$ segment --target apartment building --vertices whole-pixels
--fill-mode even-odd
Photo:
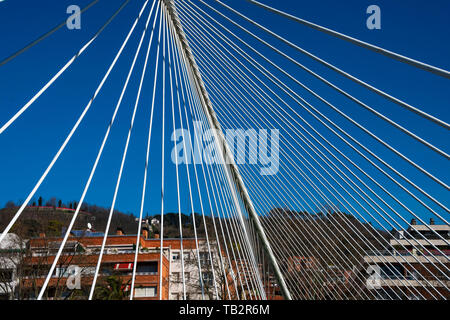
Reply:
[[[68,278],[76,272],[81,274],[80,280],[82,287],[90,288],[96,268],[104,236],[103,234],[86,232],[82,235],[75,231],[76,236],[69,237],[54,273],[48,285],[49,298],[61,296],[56,294],[59,288],[65,288]],[[153,300],[159,299],[160,291],[163,299],[168,299],[169,263],[169,248],[163,248],[162,257],[158,246],[149,246],[144,235],[139,236],[139,252],[136,269],[135,288],[134,296],[136,299]],[[125,235],[119,229],[117,234],[108,236],[103,255],[98,283],[112,274],[118,275],[122,280],[125,286],[124,291],[129,290],[133,270],[137,235]],[[62,241],[62,238],[47,238],[42,236],[29,241],[29,249],[31,256],[27,258],[27,264],[36,269],[37,274],[29,279],[24,279],[25,286],[42,286],[48,273],[49,267],[53,262]],[[162,272],[162,286],[160,289],[160,272]],[[69,292],[63,289],[62,297]]]
[[[368,280],[369,289],[375,290],[380,299],[392,298],[417,299],[450,298],[449,289],[450,285],[448,268],[450,267],[450,227],[446,225],[435,225],[433,218],[428,225],[418,224],[414,218],[406,232],[398,231],[390,241],[390,248],[380,253],[368,252],[364,259],[374,272]]]
[[[245,292],[240,292],[239,295],[241,299],[255,299],[258,297],[261,290],[258,283],[258,276],[262,276],[262,288],[266,295],[267,300],[282,300],[284,299],[282,295],[281,290],[268,262],[263,259],[263,263],[258,263],[257,266],[259,275],[257,275],[250,260],[244,259],[237,259],[233,263],[233,269],[235,276],[235,280],[239,288],[243,288]]]
[[[144,227],[139,238],[139,252],[136,270],[134,298],[138,300],[158,300],[161,289],[162,300],[173,299],[171,300],[184,299],[184,291],[187,299],[195,300],[204,299],[215,299],[217,292],[224,293],[223,267],[219,267],[219,252],[215,242],[210,242],[210,252],[207,241],[202,239],[164,239],[163,243],[162,258],[160,249],[161,241],[157,233],[154,238],[149,238],[149,229]],[[71,232],[69,239],[66,243],[56,269],[48,285],[48,295],[50,299],[64,298],[69,292],[65,287],[69,278],[76,272],[81,274],[81,287],[90,288],[96,268],[103,240],[105,234],[86,230],[76,230]],[[129,290],[133,270],[137,235],[126,235],[119,227],[114,235],[108,236],[102,260],[98,283],[104,278],[112,274],[119,275],[125,285],[125,290]],[[30,239],[28,243],[28,250],[31,254],[25,259],[28,266],[34,269],[33,276],[23,278],[24,286],[30,288],[30,298],[36,297],[37,288],[42,286],[62,242],[62,238],[50,238],[42,235],[37,238]],[[199,263],[202,277],[203,291],[200,282]],[[160,287],[160,272],[162,272],[162,286]],[[183,263],[181,259],[181,248],[183,248]]]
[[[350,270],[350,265],[345,266],[339,265],[333,265],[322,262],[313,256],[292,256],[287,259],[287,270],[290,281],[301,282],[302,284],[301,293],[307,298],[312,299],[324,297],[331,300],[334,296],[335,292],[339,292],[340,297],[346,296],[348,293],[350,297],[355,297],[348,291],[358,287],[358,283],[355,281],[356,273],[356,266],[353,266]],[[314,285],[314,291],[304,290]]]
[[[18,266],[20,265],[22,257],[22,253],[26,243],[15,234],[9,232],[5,238],[0,245],[0,300],[7,300],[14,299],[15,295],[15,291],[18,284]]]
[[[170,286],[169,288],[171,300],[183,300],[186,292],[186,300],[192,300],[215,299],[217,294],[219,298],[223,298],[223,292],[227,282],[224,277],[228,272],[223,269],[227,268],[225,262],[225,267],[220,263],[219,251],[216,242],[209,242],[209,249],[206,239],[198,239],[197,243],[195,239],[183,239],[182,244],[179,238],[175,240],[168,240],[167,244],[170,246]],[[180,249],[183,245],[183,250]]]
[[[320,265],[316,258],[314,257],[297,256],[293,256],[288,258],[288,272],[300,272],[303,270],[315,270],[319,269]]]

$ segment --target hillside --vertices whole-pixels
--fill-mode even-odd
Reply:
[[[332,244],[328,249],[343,253],[343,257],[359,260],[366,251],[374,248],[383,249],[388,233],[380,231],[381,235],[376,238],[372,236],[370,225],[364,223],[350,215],[342,213],[335,213],[311,215],[307,213],[291,211],[277,208],[273,210],[267,215],[260,218],[264,226],[270,226],[267,232],[273,245],[286,250],[285,254],[288,255],[290,251],[299,251],[305,256],[320,252],[324,249],[323,243]],[[43,233],[50,237],[55,236],[61,236],[63,228],[68,226],[75,210],[69,207],[75,207],[71,203],[68,208],[53,206],[34,206],[26,208],[11,231],[25,238],[36,237]],[[83,208],[80,212],[73,230],[85,230],[89,222],[95,231],[104,232],[106,228],[109,213],[109,209],[93,205],[83,204]],[[113,216],[109,233],[110,235],[114,234],[119,226],[126,234],[137,234],[138,222],[133,214],[127,214],[116,211]],[[179,217],[178,213],[165,213],[164,218],[164,238],[180,238]],[[0,209],[0,232],[4,229],[17,211],[19,207],[9,204],[6,208]],[[181,218],[183,238],[194,238],[192,215],[181,214]],[[205,229],[202,216],[195,213],[195,221],[198,237],[205,238]],[[206,216],[205,219],[210,240],[215,239],[215,231],[213,227],[213,222],[210,216]],[[155,218],[161,221],[160,215],[144,217],[149,220]],[[283,232],[287,220],[289,224],[289,232]],[[359,241],[361,234],[368,241]],[[291,218],[280,220],[280,215]],[[336,229],[336,225],[340,225],[341,229]],[[310,244],[304,248],[302,244]],[[222,219],[222,223],[229,223]],[[355,243],[350,239],[356,239]]]
[[[75,210],[71,208],[52,206],[28,206],[23,212],[18,220],[15,224],[10,232],[18,234],[24,238],[36,237],[43,233],[50,237],[54,237],[61,236],[63,228],[68,226],[73,216]],[[73,230],[83,230],[87,228],[88,223],[92,224],[94,230],[100,232],[105,232],[110,209],[101,207],[95,205],[83,204],[83,211],[80,211],[75,224]],[[136,234],[138,226],[138,222],[133,214],[115,211],[111,223],[109,234],[115,234],[117,228],[121,228],[126,234]],[[177,238],[180,236],[179,227],[179,217],[178,213],[166,213],[164,216],[164,237],[169,238]],[[6,207],[0,210],[0,232],[2,232],[11,220],[19,208],[11,203]],[[192,217],[184,214],[181,215],[183,237],[189,238],[194,236]],[[199,237],[203,237],[205,233],[203,221],[201,215],[195,213],[196,219],[197,233]],[[206,222],[208,226],[208,232],[213,232],[211,218],[205,217]],[[144,217],[147,219],[155,218],[161,220],[160,215]]]
[[[23,212],[11,231],[20,235],[25,238],[34,237],[38,236],[40,233],[44,233],[48,236],[61,236],[62,228],[68,226],[73,216],[74,210],[69,208],[49,207],[27,207]],[[88,223],[92,224],[95,230],[100,231],[104,231],[105,229],[109,211],[103,208],[99,208],[88,212],[84,211],[80,211],[73,229],[77,230],[82,229],[86,229]],[[115,211],[111,225],[111,230],[115,231],[118,226],[119,226],[130,233],[137,224],[133,215],[116,212]],[[0,208],[0,230],[4,230],[7,225],[19,208],[17,207]]]

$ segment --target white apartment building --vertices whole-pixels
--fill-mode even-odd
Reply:
[[[20,239],[20,237],[12,233],[8,233],[5,238],[0,244],[0,300],[14,299],[15,290],[18,284],[17,277],[17,268],[20,263],[21,259],[21,252],[25,247],[25,242]]]
[[[224,288],[225,283],[224,278],[223,268],[220,261],[219,252],[216,242],[210,242],[212,263],[211,264],[210,253],[207,243],[205,239],[198,239],[198,249],[197,251],[194,239],[188,239],[184,240],[186,245],[183,249],[183,254],[179,248],[170,250],[169,285],[169,300],[182,300],[184,296],[183,286],[186,292],[186,299],[191,300],[202,300],[202,286],[200,280],[200,269],[203,282],[203,291],[204,299],[211,299],[215,298],[216,290],[220,293]],[[216,278],[216,282],[214,285],[214,278]],[[184,280],[183,277],[183,269],[184,271]]]
[[[377,272],[372,277],[377,276],[377,282],[376,292],[379,293],[380,299],[387,299],[400,297],[404,299],[428,299],[443,296],[447,299],[450,298],[449,289],[450,285],[448,269],[450,265],[450,227],[445,224],[437,225],[432,218],[429,225],[417,224],[414,218],[406,232],[398,231],[390,241],[390,249],[379,252],[368,252],[363,260]]]

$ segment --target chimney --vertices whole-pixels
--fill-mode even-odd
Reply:
[[[43,232],[42,232],[40,233],[39,234],[39,238],[45,238],[46,236],[47,235]]]
[[[429,224],[431,225],[435,225],[435,222],[433,218],[430,218],[430,223]]]
[[[411,225],[417,225],[416,219],[413,218],[411,221]]]
[[[158,233],[155,233],[154,235],[155,239],[159,239],[160,237]]]
[[[142,235],[144,239],[148,239],[149,232],[147,228],[143,228],[142,231]]]
[[[116,230],[116,235],[119,236],[123,236],[124,234],[124,232],[122,228],[118,227]]]

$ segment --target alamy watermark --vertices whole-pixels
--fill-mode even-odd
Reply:
[[[81,10],[79,6],[75,5],[71,5],[67,8],[66,13],[71,15],[67,18],[66,25],[69,30],[74,30],[74,29],[78,30],[81,29]]]
[[[380,29],[381,29],[381,10],[379,6],[377,5],[371,5],[367,8],[366,13],[371,15],[366,19],[366,25],[369,30]]]
[[[369,290],[380,289],[381,287],[381,268],[377,265],[369,265],[366,270],[366,273],[370,275],[367,279],[366,282],[366,286]]]
[[[245,164],[260,165],[260,175],[273,175],[277,173],[279,169],[280,141],[280,134],[278,129],[246,129],[228,129],[224,132],[229,151],[230,158],[224,159],[229,164],[232,160],[237,164]],[[174,164],[223,164],[224,145],[221,150],[218,150],[218,144],[216,140],[219,134],[216,130],[212,129],[204,130],[203,121],[194,121],[193,129],[192,133],[186,129],[176,129],[172,134],[171,138],[176,144],[171,153],[171,159]]]
[[[79,266],[75,265],[70,265],[65,271],[65,275],[67,275],[66,285],[69,290],[81,289],[81,269]]]

